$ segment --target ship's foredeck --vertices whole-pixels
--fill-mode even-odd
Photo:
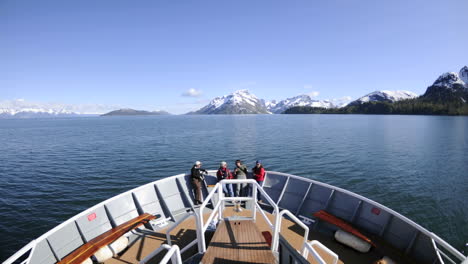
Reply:
[[[129,221],[146,214],[160,219],[151,223],[146,223],[146,227],[128,232],[115,241],[117,249],[111,244],[95,250],[86,256],[88,263],[97,258],[94,254],[101,250],[105,253],[100,260],[109,263],[157,263],[177,255],[177,263],[182,263],[180,252],[185,263],[198,263],[211,252],[210,247],[219,242],[215,238],[214,244],[210,244],[215,233],[209,229],[223,230],[222,225],[216,227],[211,220],[250,220],[267,243],[272,243],[271,250],[276,259],[285,260],[280,256],[286,256],[291,260],[284,262],[316,263],[316,259],[323,258],[325,263],[334,263],[333,259],[338,259],[338,263],[373,263],[385,256],[389,257],[398,263],[443,263],[442,257],[455,263],[452,259],[467,260],[464,256],[443,240],[403,216],[373,201],[345,190],[312,180],[292,175],[275,172],[269,172],[264,183],[260,186],[254,180],[225,180],[215,185],[207,185],[216,182],[216,178],[212,176],[207,177],[203,192],[205,200],[201,206],[195,206],[192,202],[194,198],[190,182],[190,175],[182,174],[162,179],[131,190],[102,202],[86,210],[61,224],[27,245],[7,260],[4,264],[12,264],[19,259],[27,259],[22,263],[35,264],[52,264],[64,260],[70,255],[87,247],[95,240],[114,230],[118,230]],[[361,253],[336,241],[333,235],[339,230],[349,231],[350,229],[336,220],[320,218],[318,213],[322,211],[356,228],[372,246],[369,252]],[[249,197],[225,197],[222,193],[222,184],[236,184],[245,182],[251,184],[253,189]],[[222,242],[227,249],[232,249],[233,245],[250,242],[242,237],[231,236],[225,232]],[[240,212],[234,211],[231,204],[244,201],[248,209],[256,210],[255,216],[253,211],[246,209]],[[256,203],[257,199],[255,188],[262,192],[262,198],[269,203]],[[307,242],[304,241],[304,229],[308,230]],[[168,221],[169,225],[161,228],[163,221]],[[306,261],[300,254],[309,254]],[[258,243],[258,234],[252,243]],[[218,255],[224,255],[222,246]],[[111,239],[106,237],[98,242]],[[166,237],[168,229],[170,237]],[[255,250],[255,246],[248,250]]]
[[[317,240],[339,255],[339,259],[338,263],[355,263],[370,264],[382,258],[383,255],[392,256],[393,259],[399,259],[391,249],[385,249],[373,250],[364,254],[356,251],[337,242],[331,237],[322,233],[317,230],[311,230],[307,240]],[[166,236],[167,227],[156,232],[145,232],[138,240],[119,256],[111,258],[104,263],[108,264],[137,263],[162,245],[167,243]],[[181,248],[187,245],[196,238],[196,224],[194,218],[189,218],[176,228],[170,232],[172,243],[177,245]],[[296,250],[300,251],[302,246],[304,231],[301,227],[285,218],[282,222],[281,234]],[[224,212],[224,216],[233,220],[251,216],[251,210],[244,210],[240,212],[236,212],[232,207],[227,206]],[[257,218],[255,224],[261,234],[268,240],[268,234],[272,232],[266,222],[257,211]],[[224,253],[228,258],[232,248],[228,245],[223,249],[219,244],[215,244],[218,251],[216,254]],[[210,248],[213,241],[213,232],[207,232],[206,235],[208,247],[206,254],[211,254]],[[196,245],[182,255],[182,259],[186,259],[197,253]],[[318,248],[315,248],[327,263],[332,263],[331,257],[325,252]],[[164,257],[164,252],[157,255],[148,262],[156,264]],[[233,244],[239,241],[238,246],[241,246],[242,240],[235,240],[239,237],[229,237],[226,242]],[[207,262],[201,263],[226,263],[226,258],[220,262],[216,262],[214,258],[206,258]],[[307,260],[311,263],[317,263],[310,254]],[[263,244],[257,247],[252,248],[260,250],[269,245]],[[235,263],[270,263],[268,262],[244,262],[240,261]],[[274,216],[267,213],[268,218],[273,222]],[[414,263],[410,260],[404,260],[398,263]],[[204,215],[208,217],[209,213]],[[248,251],[249,249],[243,248]]]

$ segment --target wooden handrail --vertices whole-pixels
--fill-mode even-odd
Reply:
[[[85,244],[81,246],[68,255],[56,264],[77,264],[81,263],[96,253],[100,249],[105,246],[113,242],[126,233],[156,218],[156,216],[146,213],[143,214],[124,223],[94,238]]]

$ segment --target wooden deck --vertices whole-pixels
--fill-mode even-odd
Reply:
[[[129,246],[129,248],[117,256],[106,261],[105,264],[130,264],[137,263],[153,251],[161,246],[162,244],[167,243],[165,234],[166,228],[156,232],[149,232],[142,234],[142,237]],[[171,232],[171,238],[172,242],[182,248],[196,238],[196,233],[195,229],[196,225],[193,218],[189,218]],[[282,223],[282,229],[281,233],[291,244],[295,248],[299,250],[302,244],[303,231],[297,225],[290,221],[285,219]],[[251,211],[247,210],[240,212],[235,212],[232,207],[227,207],[222,217],[240,217],[251,216]],[[267,232],[271,232],[267,224],[261,215],[257,212],[257,218],[256,225],[260,233]],[[194,247],[181,255],[183,259],[187,258],[197,253],[197,249],[195,245]],[[149,264],[158,264],[166,252],[164,251],[152,259]],[[212,234],[206,232],[206,243],[209,248]],[[356,261],[348,263],[373,263],[364,261]],[[310,263],[316,263],[309,254],[309,259]],[[273,221],[273,216],[267,213],[268,217]],[[323,253],[322,257],[327,260],[328,256]],[[210,214],[205,214],[205,222]],[[339,264],[343,263],[340,259]]]
[[[397,261],[397,263],[415,263],[409,261],[399,260],[393,252],[384,248],[381,250],[372,249],[369,253],[363,254],[341,244],[336,242],[333,237],[313,230],[309,233],[309,240],[318,240],[340,256],[339,264],[346,263],[354,263],[371,264],[385,255],[389,256]],[[137,263],[153,251],[161,246],[161,244],[167,243],[165,233],[166,229],[162,229],[157,232],[149,232],[145,234],[126,250],[117,256],[106,261],[105,264],[128,264]],[[193,218],[189,218],[171,232],[171,238],[172,242],[182,248],[196,238],[195,223]],[[286,219],[283,219],[281,233],[294,248],[298,250],[302,249],[302,241],[304,232],[300,226]],[[227,207],[223,214],[223,217],[231,217],[232,222],[234,218],[239,217],[251,216],[251,211],[247,210],[240,212],[235,212],[232,207]],[[257,212],[257,218],[256,225],[260,233],[271,231],[267,224],[261,215]],[[183,260],[197,253],[197,247],[195,246],[182,255]],[[166,252],[165,251],[160,254],[150,261],[150,264],[157,264]],[[328,264],[331,259],[329,255],[318,249],[319,253]],[[206,236],[207,247],[209,247],[213,234],[207,231]],[[318,263],[309,255],[308,261],[313,264]],[[273,216],[267,213],[268,217],[273,221]],[[207,220],[209,214],[205,214],[204,220]],[[238,264],[238,262],[230,262]]]
[[[220,223],[201,262],[203,264],[212,264],[231,263],[235,264],[248,263],[275,263],[275,258],[271,250],[264,237],[256,225],[252,220],[225,220]]]

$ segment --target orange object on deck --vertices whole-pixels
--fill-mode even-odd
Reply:
[[[357,237],[369,243],[373,246],[375,247],[375,245],[369,238],[364,235],[350,224],[343,220],[323,210],[314,213],[313,216],[323,221],[327,222],[336,226],[347,232],[352,234]]]

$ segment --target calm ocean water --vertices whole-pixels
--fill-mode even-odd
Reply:
[[[24,245],[68,218],[97,203],[129,189],[157,179],[187,171],[194,160],[202,160],[206,168],[215,169],[221,160],[227,160],[231,167],[235,159],[243,159],[250,168],[256,159],[262,159],[267,169],[308,177],[347,189],[372,199],[399,212],[439,235],[461,251],[468,240],[468,117],[339,115],[257,115],[253,116],[164,116],[142,117],[101,117],[54,119],[0,120],[0,235],[0,261],[5,259]]]

